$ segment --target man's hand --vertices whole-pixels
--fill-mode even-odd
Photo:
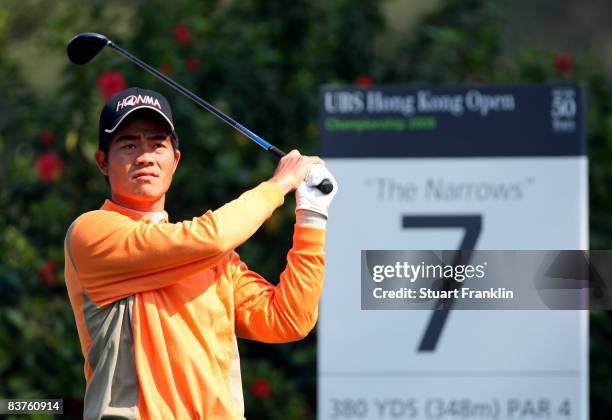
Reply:
[[[304,156],[294,149],[282,158],[279,163],[273,176],[270,181],[278,184],[284,194],[296,190],[305,178],[310,168],[313,164],[324,164],[323,160],[316,156]]]
[[[326,167],[322,164],[313,164],[310,168],[304,180],[297,189],[296,194],[296,213],[300,210],[306,210],[317,213],[327,219],[329,205],[339,189],[336,180]],[[316,186],[320,184],[324,179],[329,179],[333,186],[333,190],[328,194],[322,193]]]

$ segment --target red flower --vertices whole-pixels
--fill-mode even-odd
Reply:
[[[191,33],[188,27],[184,24],[177,24],[174,28],[174,36],[177,41],[182,44],[185,45],[191,42],[192,38]]]
[[[373,81],[370,75],[366,74],[361,74],[363,75],[359,75],[355,81],[355,85],[362,88],[367,88],[373,85]]]
[[[160,65],[159,70],[161,72],[167,76],[169,76],[172,74],[173,70],[173,68],[171,64],[169,63],[164,63]]]
[[[110,70],[103,73],[97,78],[97,85],[101,93],[104,100],[108,99],[114,94],[126,89],[127,87],[123,74],[119,71],[114,70]]]
[[[52,146],[54,141],[54,135],[52,131],[48,130],[44,130],[39,133],[39,137],[42,143],[46,146]]]
[[[555,56],[554,63],[555,68],[561,73],[565,73],[571,70],[575,63],[574,58],[570,55],[566,53],[560,53]]]
[[[189,57],[185,62],[185,64],[188,70],[193,71],[194,71],[198,69],[200,65],[200,61],[197,58],[193,57]]]
[[[272,394],[272,389],[270,383],[266,379],[260,378],[253,381],[251,385],[251,391],[253,395],[257,398],[264,399],[268,398]]]
[[[51,182],[57,180],[61,175],[63,171],[63,163],[59,156],[51,151],[40,155],[36,159],[36,165],[38,172],[39,177],[42,181],[47,182]]]
[[[48,286],[52,287],[56,285],[56,275],[55,277],[56,266],[55,262],[49,260],[40,268],[38,274],[41,280],[47,283]]]

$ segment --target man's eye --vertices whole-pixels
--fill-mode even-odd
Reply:
[[[162,143],[155,143],[154,146],[154,148],[165,148],[165,145]]]
[[[122,149],[135,149],[137,145],[129,143],[122,146]]]

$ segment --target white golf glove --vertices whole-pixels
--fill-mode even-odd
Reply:
[[[333,176],[323,164],[313,164],[310,168],[304,180],[299,186],[296,191],[296,213],[300,210],[308,210],[322,215],[326,219],[328,216],[328,209],[330,204],[338,190],[338,184]],[[326,178],[332,181],[333,189],[328,195],[323,193],[315,187],[320,184]]]

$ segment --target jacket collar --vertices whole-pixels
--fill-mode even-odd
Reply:
[[[145,219],[149,221],[153,221],[147,216],[147,213],[126,208],[117,204],[113,202],[109,199],[106,199],[100,209],[108,211],[113,211],[129,217],[133,220],[138,221],[142,219]],[[169,219],[167,212],[163,211],[164,216],[160,223],[168,223]]]

